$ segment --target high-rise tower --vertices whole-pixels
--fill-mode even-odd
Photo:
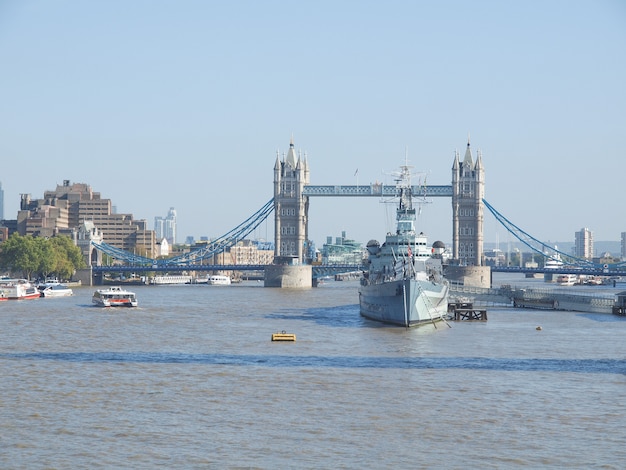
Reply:
[[[453,257],[461,266],[483,266],[483,237],[484,209],[483,204],[485,180],[481,154],[479,150],[475,164],[474,163],[468,138],[467,148],[462,163],[456,151],[452,172],[452,186],[453,194],[452,198],[453,220]]]
[[[171,207],[165,220],[165,237],[171,245],[176,244],[177,240],[176,241],[177,229],[177,215],[176,211],[174,207]]]
[[[591,230],[587,228],[582,228],[581,230],[575,233],[575,256],[582,258],[588,259],[592,259],[594,254],[594,247],[593,234]]]
[[[177,229],[176,225],[177,217],[176,210],[172,206],[169,211],[167,216],[163,218],[159,216],[155,217],[154,228],[155,233],[158,240],[165,238],[171,246],[172,245],[176,244],[176,239]]]

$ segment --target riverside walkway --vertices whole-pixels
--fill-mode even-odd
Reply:
[[[466,287],[451,283],[450,294],[451,299],[467,299],[476,305],[491,306],[510,306],[514,307],[561,310],[596,313],[612,313],[618,292],[612,293],[587,293],[576,291],[566,291],[565,289],[516,287],[509,285],[503,285],[497,288]]]

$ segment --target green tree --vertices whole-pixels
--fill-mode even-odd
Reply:
[[[84,258],[80,250],[68,236],[58,236],[48,240],[58,256],[57,265],[54,272],[62,279],[69,279],[77,269],[85,268],[85,263]]]
[[[33,273],[37,272],[39,267],[41,255],[40,250],[41,245],[36,242],[31,235],[23,236],[15,233],[1,244],[0,259],[0,265],[11,270],[13,272],[20,272],[24,278],[30,279]]]
[[[0,266],[15,272],[21,273],[24,278],[31,279],[35,273],[45,277],[55,275],[62,279],[70,279],[76,269],[84,268],[85,264],[81,251],[68,236],[60,236],[49,239],[29,236],[21,236],[15,233],[0,246]]]
[[[37,237],[33,239],[38,247],[39,257],[39,265],[37,271],[44,279],[48,278],[52,273],[56,272],[61,257],[60,254],[55,251],[48,239]]]

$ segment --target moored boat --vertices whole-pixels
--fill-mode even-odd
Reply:
[[[152,285],[169,285],[186,284],[190,284],[192,280],[192,276],[186,275],[163,275],[161,276],[155,276],[149,279],[149,283]]]
[[[99,289],[95,291],[92,297],[92,301],[96,306],[105,307],[137,307],[138,303],[135,293],[126,290],[119,286],[112,286],[106,289]]]
[[[231,279],[229,276],[221,275],[210,275],[207,279],[207,284],[210,285],[230,285],[231,283]]]
[[[47,297],[45,298],[54,297],[58,297],[73,296],[73,290],[69,287],[63,284],[59,283],[49,283],[38,286],[40,293],[41,297]]]
[[[601,285],[605,284],[606,279],[602,277],[596,276],[591,276],[586,278],[585,278],[583,282],[584,285]]]
[[[22,300],[39,298],[41,296],[40,292],[35,285],[34,285],[29,281],[25,279],[12,279],[4,278],[0,280],[0,294],[5,298],[11,300]]]
[[[557,277],[556,283],[559,285],[568,286],[575,285],[578,281],[578,276],[577,276],[573,274],[562,274]]]
[[[547,258],[544,264],[544,269],[549,270],[557,270],[563,267],[564,264],[561,258],[556,245],[553,254],[544,253]],[[544,272],[544,282],[555,282],[555,273],[547,271],[548,272]]]
[[[442,258],[433,254],[434,250],[427,245],[427,238],[423,233],[415,234],[416,211],[413,207],[410,168],[405,164],[398,175],[399,204],[396,213],[396,232],[387,234],[385,242],[381,245],[375,239],[367,243],[368,256],[367,269],[363,274],[359,291],[360,314],[367,318],[381,322],[409,327],[444,320],[447,315],[449,286],[443,275]]]

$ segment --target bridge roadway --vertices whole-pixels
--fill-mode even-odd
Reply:
[[[92,267],[93,273],[122,272],[156,272],[211,271],[264,271],[267,265],[219,265],[215,264],[193,265],[180,266],[164,265],[149,266],[143,265],[97,266]],[[524,268],[509,266],[491,266],[491,272],[524,273],[580,274],[584,275],[607,276],[626,276],[626,269],[582,268],[573,268],[565,267],[556,269],[534,268]],[[358,271],[363,270],[362,266],[345,264],[347,265],[312,265],[313,278],[334,274]]]
[[[113,272],[117,273],[158,272],[167,272],[169,273],[195,271],[199,272],[214,271],[264,271],[267,265],[229,265],[215,264],[211,265],[207,264],[199,265],[182,265],[178,266],[168,265],[158,265],[154,266],[138,265],[97,266],[92,266],[92,273],[109,273]],[[317,278],[325,276],[362,270],[362,267],[358,265],[312,265],[312,277]]]

